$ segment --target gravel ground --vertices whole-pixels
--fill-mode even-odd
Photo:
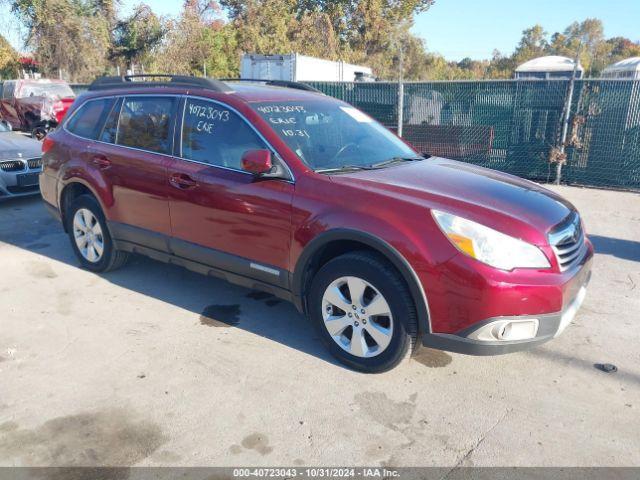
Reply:
[[[251,465],[530,466],[640,466],[640,221],[640,194],[554,186],[580,209],[597,251],[592,280],[583,309],[562,336],[532,351],[496,357],[472,357],[423,349],[411,360],[385,375],[363,375],[343,368],[329,357],[306,322],[292,306],[275,298],[139,257],[122,270],[99,276],[80,269],[62,229],[46,212],[38,198],[0,203],[0,465],[116,465],[247,466]],[[593,365],[606,362],[617,364],[617,373],[603,373]]]

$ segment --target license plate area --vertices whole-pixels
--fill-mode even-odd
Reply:
[[[19,187],[29,187],[38,185],[39,181],[39,173],[26,173],[17,175],[17,183]]]

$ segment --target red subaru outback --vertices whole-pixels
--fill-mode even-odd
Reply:
[[[569,324],[584,299],[593,253],[577,210],[563,198],[530,182],[490,170],[441,158],[425,158],[363,112],[299,84],[252,84],[173,76],[159,81],[113,78],[98,79],[74,104],[62,126],[46,137],[43,147],[44,171],[40,178],[42,196],[54,214],[59,217],[84,268],[100,273],[122,266],[133,252],[275,294],[292,302],[308,316],[331,353],[351,368],[376,373],[396,366],[419,342],[429,347],[476,355],[490,355],[518,351],[554,338]]]

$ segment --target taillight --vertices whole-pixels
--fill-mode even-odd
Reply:
[[[56,101],[53,105],[53,109],[56,119],[58,123],[61,123],[66,113],[66,108],[64,102],[60,101]]]
[[[55,145],[55,141],[53,139],[48,136],[46,136],[43,141],[42,144],[42,152],[43,154],[47,152]]]

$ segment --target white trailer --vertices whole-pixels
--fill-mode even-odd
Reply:
[[[350,64],[342,61],[332,61],[303,55],[295,53],[290,54],[274,55],[246,54],[242,55],[240,74],[242,79],[278,80],[303,82],[308,81],[342,81],[346,82],[361,81],[373,81],[373,72],[369,67]]]

